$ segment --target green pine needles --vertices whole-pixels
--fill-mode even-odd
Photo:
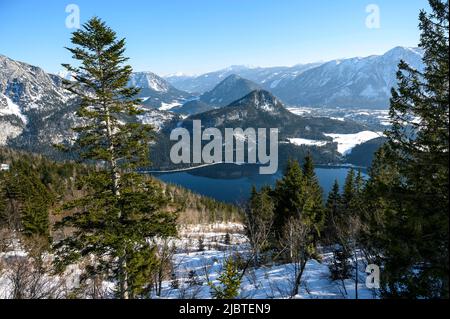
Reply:
[[[56,226],[72,229],[71,234],[55,246],[58,256],[58,264],[64,266],[86,256],[94,256],[94,265],[99,275],[116,280],[118,297],[126,299],[138,297],[147,292],[150,279],[148,274],[155,263],[156,256],[149,242],[151,238],[170,236],[176,233],[176,214],[166,211],[167,200],[160,186],[150,179],[137,173],[136,169],[148,164],[149,156],[149,145],[152,140],[152,127],[138,123],[135,116],[142,112],[139,108],[140,100],[136,98],[139,89],[127,86],[132,70],[130,66],[124,64],[128,59],[124,57],[125,39],[118,40],[115,32],[99,19],[94,17],[72,36],[73,48],[68,48],[79,66],[63,65],[73,74],[74,82],[66,81],[67,89],[79,97],[80,103],[77,113],[81,124],[74,128],[77,138],[71,148],[77,151],[81,159],[96,164],[98,169],[82,177],[80,187],[85,192],[84,196],[65,205],[66,210],[73,211]]]

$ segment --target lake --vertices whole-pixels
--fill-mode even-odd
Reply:
[[[196,193],[210,197],[220,201],[231,203],[240,203],[246,201],[249,197],[252,186],[255,185],[258,189],[266,185],[274,186],[276,181],[282,177],[282,172],[280,169],[276,174],[270,175],[260,175],[258,165],[251,165],[218,164],[212,166],[199,168],[187,171],[168,173],[152,173],[153,176],[167,183],[178,185],[191,190]],[[326,166],[322,166],[315,169],[317,176],[326,196],[331,189],[336,178],[342,188],[346,177],[350,169],[349,167]],[[366,176],[364,170],[361,172]]]

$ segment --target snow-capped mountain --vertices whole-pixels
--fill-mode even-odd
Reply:
[[[16,61],[0,54],[0,146],[6,145],[40,153],[54,154],[55,150],[53,144],[60,143],[73,138],[75,133],[70,129],[78,124],[79,120],[75,114],[78,104],[74,96],[64,89],[62,82],[62,77],[47,73],[39,67]],[[178,98],[184,95],[153,73],[137,74],[131,78],[131,84],[143,86],[143,92],[147,94],[153,93],[152,98],[160,97],[160,104],[164,105],[164,101],[174,103],[173,95]],[[177,115],[148,106],[145,113],[137,118],[142,122],[148,124],[153,124],[158,132],[166,123],[180,119]],[[66,76],[70,78],[70,74],[60,74]]]
[[[258,84],[243,78],[237,75],[233,74],[227,77],[211,90],[204,93],[197,99],[186,102],[182,107],[172,109],[172,111],[182,114],[191,115],[226,106],[232,102],[241,98],[253,91],[261,88]]]
[[[237,75],[243,78],[247,79],[256,83],[265,89],[272,89],[282,82],[291,79],[309,69],[320,65],[320,63],[311,63],[313,64],[298,65],[291,67],[272,67],[266,68],[260,67],[238,66],[231,66],[227,68],[197,76],[191,76],[180,74],[176,74],[165,77],[166,80],[179,89],[189,92],[200,94],[212,90],[215,86],[226,78],[231,75]]]
[[[355,134],[365,130],[364,126],[352,121],[341,121],[328,118],[298,116],[286,109],[280,100],[266,90],[259,89],[252,92],[238,100],[231,103],[228,106],[189,116],[181,121],[174,123],[166,127],[165,134],[169,134],[171,129],[182,127],[192,132],[194,120],[200,120],[203,128],[213,127],[219,129],[223,135],[227,128],[240,128],[244,130],[251,128],[276,128],[280,131],[278,137],[279,145],[279,160],[280,166],[290,158],[301,159],[308,153],[312,153],[317,162],[324,163],[337,163],[342,160],[342,155],[337,151],[338,146],[328,134]],[[289,141],[301,138],[318,141],[321,145],[310,145],[306,144],[298,145]],[[167,147],[158,151],[157,154],[168,154],[171,148],[167,148],[174,142],[167,141],[167,145],[163,144],[158,147]],[[236,140],[248,142],[251,137],[243,135],[237,131],[234,136]],[[165,162],[171,162],[168,158]]]
[[[331,140],[323,134],[332,132],[341,133],[356,133],[364,128],[360,125],[350,121],[343,122],[326,118],[315,118],[303,117],[293,114],[284,107],[283,103],[272,94],[265,90],[255,90],[247,95],[225,107],[220,108],[188,117],[185,121],[186,122],[196,119],[202,120],[202,124],[206,127],[227,128],[225,127],[258,128],[278,128],[282,137],[298,137],[300,136],[308,138],[312,137],[325,140]]]
[[[139,97],[143,99],[143,104],[150,107],[159,108],[162,110],[168,110],[174,107],[182,105],[187,100],[191,99],[192,95],[177,89],[165,80],[152,72],[136,72],[132,74],[129,82],[130,86],[135,86],[141,89]]]
[[[335,60],[325,63],[316,63],[289,67],[253,68],[242,66],[233,66],[226,69],[197,76],[174,75],[165,78],[176,87],[191,92],[204,92],[210,90],[228,76],[234,74],[254,82],[263,88],[270,91],[290,106],[335,107],[378,108],[382,109],[388,107],[391,88],[397,84],[396,74],[400,60],[402,59],[418,70],[423,69],[422,59],[423,55],[422,49],[417,48],[397,47],[381,55]]]
[[[227,105],[234,101],[243,97],[256,89],[260,89],[259,85],[251,81],[234,74],[232,74],[226,78],[216,86],[213,90],[206,92],[200,96],[200,100],[210,105],[217,107],[222,107]]]
[[[49,146],[54,143],[58,143],[74,134],[70,129],[75,120],[73,104],[73,99],[63,87],[62,78],[56,75],[48,74],[38,67],[13,60],[0,54],[0,145],[7,144],[25,148],[29,150],[39,150],[43,144]]]
[[[392,89],[397,83],[396,74],[400,60],[404,60],[413,67],[419,70],[423,69],[422,56],[422,51],[417,48],[396,47],[382,55],[331,61],[315,68],[308,70],[291,80],[280,84],[271,91],[289,105],[314,106],[343,107],[376,108],[382,109],[388,107]]]

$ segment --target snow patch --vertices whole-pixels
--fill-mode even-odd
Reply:
[[[305,145],[308,146],[319,146],[317,147],[325,146],[327,143],[327,141],[322,141],[305,139],[301,138],[288,138],[288,141],[292,144],[299,146]]]
[[[324,134],[324,135],[332,138],[334,142],[338,144],[337,151],[343,155],[347,155],[351,153],[352,149],[356,146],[376,138],[380,137],[384,134],[380,132],[363,131],[358,133],[352,134]]]
[[[171,109],[182,105],[182,104],[176,101],[177,102],[167,103],[162,102],[161,105],[162,105],[159,109],[159,110],[166,111]]]
[[[12,101],[8,96],[1,94],[0,95],[0,116],[10,115],[14,115],[20,118],[24,124],[27,124],[27,116],[23,115],[21,110],[19,106]],[[2,102],[6,100],[6,103]]]
[[[17,137],[18,136],[22,133],[23,129],[21,127],[15,126],[8,122],[4,122],[0,121],[0,146],[5,146],[7,143],[8,139]]]

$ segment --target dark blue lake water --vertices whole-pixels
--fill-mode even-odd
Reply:
[[[245,201],[249,198],[252,186],[255,185],[258,189],[266,185],[274,186],[276,181],[282,177],[282,170],[272,175],[260,175],[257,167],[248,165],[219,164],[210,167],[206,167],[183,172],[167,173],[158,173],[153,175],[164,182],[178,185],[191,190],[196,193],[229,203],[237,203]],[[344,167],[330,167],[318,167],[315,169],[317,176],[326,196],[331,189],[336,178],[341,186],[343,185],[350,168]]]

